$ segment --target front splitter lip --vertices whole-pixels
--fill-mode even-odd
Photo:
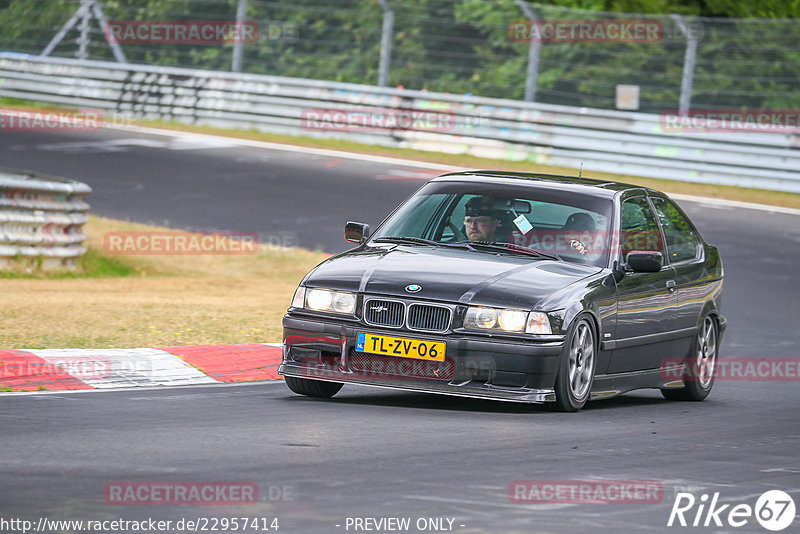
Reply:
[[[362,385],[395,390],[401,390],[498,401],[533,404],[539,404],[555,401],[555,393],[553,389],[536,389],[496,386],[489,384],[475,385],[469,381],[462,384],[424,379],[397,379],[377,377],[362,378],[357,374],[339,371],[327,370],[323,373],[309,372],[307,368],[283,363],[278,367],[278,374],[292,377],[331,382]]]

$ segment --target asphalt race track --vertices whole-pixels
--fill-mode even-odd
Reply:
[[[666,527],[677,492],[718,495],[718,505],[754,504],[763,491],[779,489],[789,493],[800,506],[800,382],[794,381],[718,381],[709,399],[701,403],[668,403],[656,392],[639,392],[593,403],[577,414],[559,414],[543,408],[346,386],[332,401],[321,401],[295,396],[280,382],[150,390],[0,396],[0,517],[97,520],[118,519],[278,518],[281,533],[356,532],[346,518],[411,517],[411,533],[418,518],[451,518],[453,532],[769,532],[752,518],[743,527]],[[299,152],[285,152],[193,137],[177,138],[123,131],[103,131],[83,134],[3,133],[0,139],[0,167],[23,168],[82,180],[95,188],[89,199],[94,214],[198,230],[256,231],[264,239],[290,240],[289,244],[333,252],[345,249],[341,228],[348,219],[376,224],[434,170]],[[721,351],[723,358],[760,357],[796,359],[800,338],[797,314],[800,254],[800,216],[680,201],[709,242],[720,247],[726,271],[723,310],[730,322]],[[177,505],[141,506],[110,505],[104,501],[104,486],[115,481],[251,481],[260,487],[258,504],[202,506]],[[517,504],[508,497],[513,481],[598,480],[655,481],[663,485],[663,501],[643,504]],[[699,509],[697,505],[685,514],[690,523]],[[800,519],[783,532],[798,532]]]
[[[0,151],[0,166],[29,169],[67,177],[76,177],[92,186],[95,191],[88,197],[94,214],[200,231],[258,232],[261,242],[287,244],[312,249],[321,248],[331,252],[345,250],[347,243],[341,238],[347,217],[361,217],[362,222],[377,224],[403,199],[439,172],[408,167],[386,167],[370,162],[320,156],[307,152],[270,151],[237,146],[235,140],[208,141],[208,136],[166,137],[124,132],[99,131],[76,135],[45,133],[2,133]]]

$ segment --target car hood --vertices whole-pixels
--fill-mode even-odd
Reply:
[[[542,299],[570,284],[601,271],[598,267],[570,263],[537,257],[422,246],[389,245],[354,250],[326,260],[307,276],[305,283],[312,287],[324,287],[375,294],[493,306],[532,308]],[[423,288],[417,293],[410,293],[404,288],[415,283]]]

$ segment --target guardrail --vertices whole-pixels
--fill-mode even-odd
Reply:
[[[663,130],[660,115],[550,105],[526,102],[282,77],[41,57],[0,52],[0,96],[97,109],[112,123],[132,119],[159,119],[192,124],[326,138],[337,138],[377,145],[471,155],[565,167],[595,171],[714,184],[800,192],[800,136],[795,133],[721,133],[670,133]],[[344,128],[324,114],[314,123],[308,116],[319,110],[419,113],[435,112],[446,116],[446,123],[433,128],[399,125],[391,127]]]
[[[43,268],[74,267],[79,257],[86,252],[85,242],[87,238],[81,227],[88,221],[89,206],[83,198],[92,191],[85,183],[12,169],[0,169],[0,268],[6,268],[17,262],[34,265],[39,265]]]

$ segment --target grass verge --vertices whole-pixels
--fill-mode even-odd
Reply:
[[[299,281],[306,272],[325,258],[324,254],[300,249],[264,248],[251,255],[168,255],[130,256],[108,255],[103,250],[103,237],[106,232],[137,231],[168,231],[167,229],[92,216],[85,227],[90,251],[75,272],[26,271],[5,273],[0,278],[0,292],[3,296],[2,327],[0,331],[0,348],[121,348],[208,344],[275,342],[281,339],[281,319]]]

